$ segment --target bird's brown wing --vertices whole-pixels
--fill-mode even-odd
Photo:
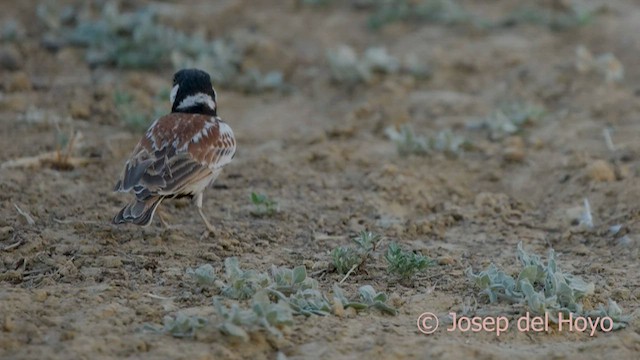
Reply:
[[[228,125],[219,119],[204,115],[196,114],[173,113],[159,119],[152,125],[136,147],[115,187],[115,191],[128,192],[133,190],[139,200],[152,196],[192,195],[195,190],[192,186],[209,177],[216,177],[222,167],[229,163],[235,153],[236,145],[233,133]]]

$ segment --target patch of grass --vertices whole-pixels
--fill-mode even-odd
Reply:
[[[374,250],[381,239],[381,236],[370,232],[362,231],[356,238],[352,239],[356,246],[357,247],[345,246],[341,246],[334,249],[331,254],[332,262],[339,274],[347,274],[347,273],[363,266],[366,261]]]
[[[388,270],[389,272],[398,276],[403,280],[409,280],[416,274],[425,270],[429,267],[435,266],[435,262],[431,259],[415,252],[403,251],[397,243],[390,243],[385,256],[388,266]]]
[[[458,156],[471,144],[463,137],[455,134],[449,130],[444,130],[437,133],[434,137],[430,138],[416,134],[410,124],[402,124],[398,130],[394,127],[388,127],[385,131],[387,135],[396,145],[398,153],[402,156],[415,155],[423,156],[431,154],[435,152],[442,152],[454,156]]]
[[[557,265],[554,249],[549,250],[547,262],[545,264],[538,255],[527,253],[520,242],[517,248],[517,257],[522,267],[516,278],[499,269],[496,265],[492,264],[486,269],[476,274],[470,267],[466,271],[467,276],[482,290],[480,294],[486,296],[492,304],[502,299],[511,303],[526,303],[530,311],[538,315],[551,314],[550,318],[555,321],[559,312],[567,315],[571,314],[588,317],[599,316],[610,316],[614,322],[613,328],[618,329],[626,327],[630,319],[622,315],[622,311],[614,301],[609,301],[608,307],[601,306],[597,311],[585,311],[581,302],[585,297],[593,294],[595,290],[595,285],[571,274],[561,271]]]
[[[255,208],[251,213],[255,216],[271,216],[279,211],[278,202],[270,198],[266,195],[252,192],[250,197],[251,201]]]

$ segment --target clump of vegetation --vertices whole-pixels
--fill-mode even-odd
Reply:
[[[221,291],[224,296],[234,299],[248,299],[250,298],[261,289],[268,287],[272,283],[267,274],[262,273],[252,270],[245,271],[240,268],[237,258],[231,257],[224,260],[225,270],[225,276],[227,281],[222,287]]]
[[[595,287],[593,283],[588,283],[576,276],[562,271],[558,268],[554,251],[550,248],[546,265],[538,255],[526,253],[519,242],[517,249],[517,257],[523,268],[515,279],[492,264],[485,270],[475,274],[470,267],[466,271],[467,276],[474,282],[476,286],[482,289],[481,294],[487,296],[491,303],[503,300],[513,303],[526,303],[530,311],[538,315],[550,314],[555,315],[561,312],[566,315],[571,314],[588,317],[597,315],[602,316],[610,316],[614,322],[613,329],[619,329],[627,326],[629,318],[622,315],[622,312],[614,301],[610,301],[607,308],[602,306],[596,311],[584,311],[582,301],[585,297],[594,293]],[[553,321],[557,320],[558,316],[549,316]]]
[[[225,306],[220,296],[214,297],[213,304],[222,321],[217,326],[221,333],[248,341],[250,332],[264,331],[277,338],[281,338],[286,327],[292,324],[294,315],[313,316],[326,316],[337,313],[338,309],[353,308],[357,311],[373,308],[390,315],[397,315],[397,310],[387,304],[387,295],[377,291],[369,284],[359,288],[360,301],[349,300],[342,289],[336,285],[333,289],[333,304],[319,288],[316,280],[308,277],[304,266],[299,266],[292,269],[272,266],[270,273],[241,269],[236,258],[228,258],[224,260],[225,270],[221,280],[216,276],[214,268],[207,263],[194,269],[188,268],[186,274],[200,286],[209,286],[218,290],[223,297],[235,300],[250,300],[250,308],[243,308],[237,303],[232,303],[230,307]],[[203,317],[189,316],[180,313],[174,317],[166,317],[164,327],[147,325],[146,328],[156,332],[170,334],[177,337],[193,336],[196,330],[205,326],[209,321]],[[370,236],[357,239],[366,249],[372,241]],[[341,305],[337,308],[334,306],[337,301]]]
[[[574,4],[572,4],[562,9],[553,9],[536,6],[528,6],[522,7],[509,14],[506,18],[499,22],[499,25],[506,26],[511,26],[522,23],[544,26],[554,31],[562,31],[586,25],[592,22],[596,14],[595,10],[589,10],[578,6]]]
[[[339,274],[347,274],[364,265],[364,264],[374,250],[381,239],[381,236],[370,232],[362,231],[353,241],[356,245],[355,247],[349,246],[341,246],[334,249],[331,254],[332,262]]]
[[[421,135],[417,135],[410,124],[402,124],[398,130],[394,127],[388,127],[385,131],[387,135],[396,145],[398,153],[402,156],[415,155],[425,156],[437,152],[442,152],[454,156],[459,156],[470,143],[463,137],[455,134],[449,130],[444,130],[437,133],[434,137],[430,138]]]
[[[472,128],[487,129],[490,140],[499,140],[515,134],[521,133],[525,127],[537,122],[543,118],[546,113],[543,107],[527,103],[514,102],[502,106],[490,115],[479,122],[470,126]]]
[[[251,213],[255,216],[271,216],[275,214],[279,211],[278,202],[270,198],[266,195],[253,192],[251,194],[251,201],[255,208]]]
[[[239,338],[246,342],[249,340],[249,333],[254,331],[265,330],[271,335],[280,338],[283,336],[282,331],[283,328],[292,324],[293,320],[291,308],[283,301],[275,303],[271,302],[268,296],[265,292],[260,292],[255,295],[252,300],[250,309],[241,309],[237,304],[233,304],[230,308],[223,306],[219,298],[214,298],[213,303],[218,314],[223,318],[223,322],[217,326],[223,334]]]
[[[430,23],[435,23],[447,25],[451,25],[463,23],[471,23],[475,20],[466,10],[453,0],[424,0],[420,1],[404,0],[375,0],[370,2],[373,9],[373,13],[368,20],[368,25],[373,29],[379,29],[390,23],[399,22]]]
[[[376,292],[374,288],[369,285],[365,285],[359,288],[360,302],[356,302],[348,300],[342,289],[335,285],[333,289],[335,299],[341,303],[342,307],[346,309],[350,307],[359,310],[371,308],[375,308],[384,313],[392,315],[398,315],[398,310],[388,305],[387,304],[387,295],[381,292]]]
[[[391,243],[388,247],[385,257],[388,264],[388,270],[389,272],[398,276],[403,280],[409,280],[416,274],[425,270],[429,267],[434,266],[435,262],[431,259],[420,254],[413,252],[402,250],[400,246],[396,243]]]
[[[145,330],[146,330],[158,333],[169,334],[175,337],[181,338],[194,336],[197,330],[203,327],[207,324],[207,320],[205,318],[197,316],[190,316],[179,312],[175,317],[169,316],[165,316],[164,319],[163,326],[161,327],[154,326],[149,324],[145,325]]]
[[[204,264],[197,268],[196,269],[188,268],[186,272],[190,277],[192,277],[196,284],[200,286],[209,286],[214,285],[216,279],[215,270],[212,265],[208,264]]]
[[[584,73],[596,72],[601,74],[604,78],[605,82],[610,83],[621,82],[624,78],[624,65],[611,53],[605,53],[595,56],[584,46],[581,45],[576,48],[576,68],[579,72]]]
[[[221,39],[209,40],[199,33],[188,34],[160,23],[157,12],[153,6],[145,6],[130,12],[122,11],[116,2],[103,2],[96,10],[95,5],[88,4],[80,11],[73,7],[58,8],[52,3],[40,4],[37,9],[38,18],[48,29],[47,39],[62,46],[68,45],[86,48],[86,61],[92,66],[115,66],[121,68],[159,68],[169,66],[176,68],[197,67],[209,70],[215,84],[250,92],[287,89],[281,71],[271,71],[263,74],[256,68],[243,68],[243,61],[248,50],[250,41]]]
[[[382,47],[371,47],[365,50],[361,57],[359,56],[354,49],[346,45],[342,45],[334,49],[327,50],[327,58],[331,74],[332,80],[338,83],[349,85],[355,85],[361,83],[368,83],[373,80],[375,74],[393,74],[402,73],[409,74],[417,78],[422,78],[428,76],[429,72],[426,66],[422,64],[414,55],[409,54],[404,61],[401,61],[387,52],[386,48]]]

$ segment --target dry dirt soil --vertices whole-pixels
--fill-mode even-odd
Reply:
[[[83,48],[63,47],[54,52],[42,46],[42,26],[36,18],[34,2],[1,2],[0,18],[19,20],[27,31],[19,42],[1,44],[17,62],[3,63],[0,99],[0,163],[55,151],[58,132],[81,131],[72,156],[88,160],[70,169],[55,169],[45,163],[0,168],[0,359],[98,359],[102,358],[197,359],[275,359],[279,351],[288,358],[402,359],[411,358],[606,358],[632,359],[640,354],[640,324],[635,320],[640,294],[640,66],[640,9],[634,0],[610,1],[588,25],[559,32],[531,22],[489,30],[462,25],[395,23],[375,32],[365,25],[371,12],[337,2],[326,7],[296,6],[293,1],[227,1],[216,3],[194,1],[160,3],[176,10],[162,21],[185,31],[201,29],[211,38],[250,28],[267,40],[247,58],[247,65],[283,71],[292,91],[249,94],[218,87],[220,115],[234,128],[240,150],[213,187],[205,193],[204,210],[220,230],[215,237],[199,239],[204,228],[193,206],[185,201],[168,202],[163,209],[172,228],[165,231],[156,220],[149,228],[110,225],[110,220],[128,198],[111,191],[125,160],[142,133],[133,131],[121,120],[112,98],[117,89],[129,90],[151,124],[153,106],[169,112],[169,101],[155,99],[160,90],[169,87],[173,69],[131,70],[102,66],[92,69],[85,62]],[[304,264],[327,293],[342,276],[326,269],[332,248],[348,244],[355,234],[364,229],[384,235],[384,241],[364,270],[351,275],[342,286],[352,298],[360,285],[370,284],[390,295],[400,315],[391,317],[374,310],[343,316],[312,317],[296,316],[283,341],[275,343],[259,331],[245,344],[218,333],[211,299],[215,292],[197,289],[184,274],[187,268],[209,263],[220,273],[225,257],[237,256],[243,268],[267,271],[272,265],[292,267]],[[614,299],[632,319],[627,329],[593,335],[565,332],[487,334],[439,331],[427,337],[415,328],[418,315],[428,310],[444,318],[451,311],[459,312],[477,297],[479,313],[515,317],[524,308],[506,303],[489,304],[463,273],[470,265],[476,272],[493,262],[511,273],[517,272],[516,246],[521,240],[527,250],[543,255],[554,247],[563,269],[594,283],[597,291],[584,302],[588,309]],[[325,53],[343,42],[360,52],[371,46],[384,46],[393,57],[414,53],[431,70],[428,80],[404,75],[379,75],[368,84],[349,87],[332,83]],[[426,156],[400,156],[383,129],[410,121],[417,133],[428,135],[447,128],[468,138],[472,145],[457,157],[435,152]],[[544,107],[546,115],[514,136],[491,140],[485,131],[470,129],[466,124],[489,115],[505,102],[525,102]],[[403,285],[387,273],[383,252],[390,240],[438,260],[438,265]],[[142,331],[144,324],[161,324],[163,318],[180,310],[210,317],[212,323],[188,339]],[[583,45],[596,55],[611,52],[624,66],[624,79],[609,84],[601,73],[576,70],[576,46]],[[468,2],[460,3],[478,16],[495,20],[525,2],[504,1]],[[254,217],[248,195],[254,190],[277,200],[281,211],[273,217]],[[590,203],[595,227],[589,231],[575,225],[585,197]],[[608,148],[602,130],[609,128],[614,148]],[[35,223],[29,224],[13,205],[30,214]],[[129,8],[151,4],[143,1],[127,1]],[[622,225],[615,236],[608,227]],[[543,2],[547,8],[564,2]]]

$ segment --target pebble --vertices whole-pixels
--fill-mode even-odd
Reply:
[[[4,240],[8,239],[10,234],[13,233],[14,229],[12,226],[2,226],[4,227],[0,227],[0,240]]]
[[[4,320],[2,328],[4,332],[11,332],[15,329],[16,325],[14,319],[9,315],[7,315]]]
[[[603,160],[596,160],[590,164],[587,168],[587,173],[590,179],[601,182],[607,182],[614,181],[616,177],[613,169],[611,165],[607,161]]]
[[[91,114],[89,103],[85,101],[79,99],[75,99],[70,102],[69,107],[69,112],[72,118],[81,119],[88,119]]]
[[[506,139],[505,142],[505,146],[503,150],[503,155],[504,159],[508,161],[519,162],[523,161],[526,155],[525,150],[525,145],[522,137],[518,136],[514,136]]]
[[[9,92],[17,92],[26,91],[30,90],[32,85],[29,76],[25,72],[21,71],[15,73],[10,76],[6,85]]]
[[[19,70],[23,67],[24,61],[22,56],[15,45],[10,44],[6,46],[0,47],[0,68],[10,71],[15,71]]]

